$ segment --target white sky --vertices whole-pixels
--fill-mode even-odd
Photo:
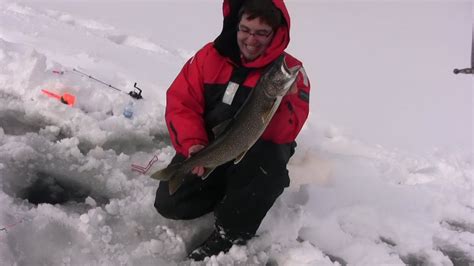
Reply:
[[[367,142],[414,151],[426,151],[435,147],[468,149],[472,147],[473,95],[472,77],[451,74],[454,68],[468,67],[470,63],[472,20],[472,3],[468,2],[422,1],[406,2],[394,1],[379,3],[372,1],[357,1],[353,3],[322,3],[311,6],[299,3],[289,4],[292,11],[298,14],[293,20],[294,29],[291,51],[303,58],[314,85],[312,111],[319,117],[345,129],[349,133]]]

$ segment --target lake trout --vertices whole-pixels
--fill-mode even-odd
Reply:
[[[171,195],[179,188],[186,178],[196,178],[190,174],[194,167],[201,166],[205,168],[205,172],[202,178],[204,179],[217,167],[232,160],[236,164],[242,160],[248,150],[253,146],[263,133],[279,106],[282,99],[287,93],[293,85],[301,68],[299,67],[289,69],[285,62],[285,56],[281,55],[268,67],[262,75],[257,84],[251,91],[245,102],[235,116],[231,119],[213,129],[216,138],[207,146],[184,161],[168,165],[167,167],[152,174],[151,178],[159,180],[169,181],[169,191]]]

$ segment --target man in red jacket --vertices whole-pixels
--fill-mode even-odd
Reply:
[[[223,10],[224,14],[223,30],[214,42],[209,43],[199,50],[185,65],[167,92],[166,120],[172,143],[177,153],[171,163],[186,159],[213,140],[212,128],[233,117],[245,101],[251,89],[255,87],[265,67],[272,63],[280,54],[285,54],[286,63],[290,68],[302,66],[302,63],[284,51],[289,43],[290,17],[282,0],[224,0]],[[261,137],[238,164],[229,162],[216,168],[205,181],[198,177],[203,175],[204,169],[200,167],[193,168],[192,175],[196,176],[186,182],[171,196],[168,191],[168,182],[161,181],[156,195],[155,206],[160,214],[171,219],[193,219],[213,211],[216,219],[215,230],[207,240],[190,254],[189,258],[196,260],[228,251],[233,244],[243,244],[255,234],[267,212],[289,183],[287,164],[296,146],[295,139],[307,118],[309,110],[309,95],[310,83],[302,67],[296,82],[292,89],[283,99],[279,108]]]

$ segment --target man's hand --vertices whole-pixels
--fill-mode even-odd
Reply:
[[[206,146],[202,145],[201,145],[197,144],[199,145],[194,145],[189,148],[188,153],[189,154],[188,158],[190,157],[197,152],[201,150]],[[197,166],[192,169],[192,173],[198,176],[203,176],[205,170],[203,166]]]

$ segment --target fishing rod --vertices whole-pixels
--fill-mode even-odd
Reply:
[[[473,74],[474,72],[474,30],[473,33],[471,47],[471,66],[470,68],[466,68],[460,69],[455,68],[453,71],[454,74]]]
[[[82,72],[74,68],[72,70],[77,73],[88,78],[100,83],[110,88],[123,93],[127,94],[133,98],[137,99],[141,99],[143,98],[141,94],[142,92],[142,90],[141,89],[137,87],[137,83],[135,81],[134,86],[134,88],[139,91],[132,91],[128,92],[128,93],[120,89],[119,89],[112,85],[104,82],[88,74]]]
[[[142,90],[138,87],[137,86],[137,82],[134,83],[134,86],[135,90],[128,92],[128,93],[112,85],[100,80],[96,78],[91,75],[84,73],[73,67],[72,71],[77,74],[86,77],[95,81],[102,84],[107,87],[122,93],[124,93],[130,96],[135,99],[143,99],[142,95]],[[65,71],[56,71],[56,70],[52,72],[60,75],[64,74]]]

